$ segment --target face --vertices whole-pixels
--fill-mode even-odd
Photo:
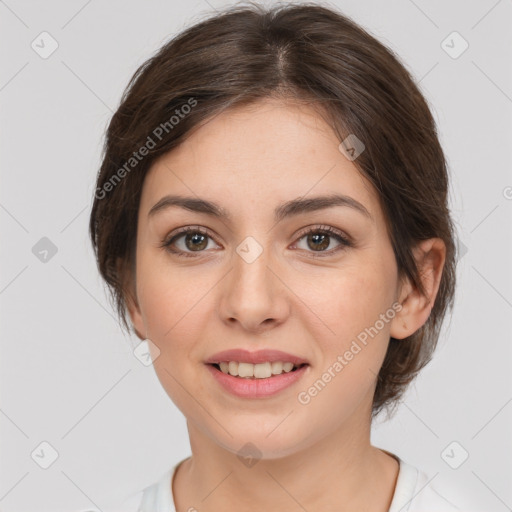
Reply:
[[[256,445],[264,458],[275,458],[289,454],[341,432],[362,432],[368,427],[375,382],[396,321],[396,307],[399,291],[396,262],[376,192],[340,149],[336,136],[315,111],[304,105],[264,100],[250,106],[223,112],[195,131],[183,144],[154,163],[144,182],[139,210],[136,258],[136,304],[130,305],[130,316],[139,334],[152,340],[155,371],[164,388],[190,424],[220,446],[235,453],[248,441]],[[266,349],[279,350],[307,361],[298,378],[282,390],[265,396],[241,396],[225,389],[206,361],[220,351],[239,348],[252,352]],[[161,199],[172,195],[215,203],[225,217],[190,204],[188,208]],[[330,205],[312,200],[335,194],[349,199]],[[296,209],[289,206],[290,201],[309,200]]]

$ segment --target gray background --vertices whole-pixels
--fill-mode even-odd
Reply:
[[[199,0],[186,3],[175,1],[34,1],[0,0],[1,189],[0,194],[1,260],[0,283],[1,316],[0,511],[65,511],[99,507],[154,481],[161,473],[190,453],[185,421],[161,387],[151,366],[144,367],[132,353],[139,340],[123,336],[97,272],[86,232],[105,126],[118,104],[124,87],[137,67],[174,34],[227,3]],[[426,471],[449,496],[452,483],[469,494],[474,510],[504,511],[512,508],[512,387],[511,364],[512,272],[512,202],[511,147],[512,75],[512,0],[450,1],[435,0],[347,1],[331,2],[396,51],[420,83],[435,115],[452,174],[451,206],[464,252],[458,267],[459,285],[453,319],[446,323],[435,358],[412,385],[397,415],[387,423],[382,419],[374,424],[372,442]],[[30,45],[45,30],[58,42],[58,49],[45,60]],[[455,30],[470,44],[467,50],[455,59],[441,43]],[[40,245],[46,236],[58,250],[41,261]],[[47,470],[41,467],[52,453],[43,443],[48,442],[59,456]],[[459,51],[462,42],[452,38],[445,43]],[[470,456],[457,470],[450,467],[461,462],[465,450]]]

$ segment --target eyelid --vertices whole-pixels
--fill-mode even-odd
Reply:
[[[199,233],[209,237],[218,245],[220,245],[217,241],[215,236],[208,229],[198,225],[190,225],[178,229],[173,231],[165,237],[160,246],[164,248],[168,247],[172,242],[183,235],[185,235],[190,232],[195,233]]]
[[[355,245],[353,240],[349,235],[342,231],[329,225],[312,225],[302,229],[297,236],[297,240],[294,244],[294,246],[310,233],[321,233],[326,234],[330,237],[337,239],[340,245],[336,248],[324,251],[305,251],[308,253],[308,257],[321,258],[332,256],[337,254],[345,249],[353,247]]]
[[[340,244],[338,248],[332,249],[325,251],[305,251],[314,257],[326,257],[334,254],[348,247],[353,247],[354,243],[351,237],[344,232],[338,229],[328,225],[310,225],[301,229],[295,237],[294,246],[310,233],[324,233],[331,237],[337,238]],[[220,245],[208,229],[198,225],[191,225],[176,229],[164,238],[163,242],[158,246],[177,256],[195,257],[194,252],[171,249],[173,243],[177,239],[190,232],[203,234],[211,239],[218,245]],[[198,254],[205,253],[208,251],[197,251]]]
[[[349,235],[343,231],[333,227],[329,225],[320,225],[316,224],[314,225],[306,226],[305,228],[301,229],[297,235],[296,235],[299,239],[303,237],[311,232],[326,232],[331,235],[338,236],[343,239],[348,243],[353,243],[353,241]]]

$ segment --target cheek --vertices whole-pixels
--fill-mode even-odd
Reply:
[[[188,418],[200,420],[202,411],[196,409],[195,402],[190,399],[189,391],[194,384],[194,394],[200,396],[207,391],[199,389],[201,383],[197,381],[197,373],[201,358],[199,348],[206,340],[205,336],[210,331],[205,322],[212,316],[205,309],[207,305],[204,288],[192,285],[190,276],[180,278],[180,272],[175,272],[172,276],[160,273],[154,265],[151,271],[140,275],[140,281],[144,283],[143,290],[140,297],[148,327],[148,336],[157,347],[158,355],[153,362],[154,370],[165,391],[172,401]]]
[[[387,274],[379,265],[367,265],[364,272],[359,268],[339,274],[329,281],[328,292],[322,295],[315,291],[312,300],[316,301],[314,308],[318,311],[325,325],[330,326],[328,331],[322,324],[315,333],[322,342],[322,367],[319,372],[329,370],[338,377],[335,384],[330,386],[334,392],[343,395],[338,397],[345,403],[351,399],[346,395],[352,389],[367,390],[378,373],[388,347],[390,326],[395,313],[392,307],[394,297],[393,274],[393,267],[388,268]]]
[[[211,284],[205,274],[199,280],[195,268],[172,268],[168,263],[162,262],[157,258],[148,259],[141,261],[141,269],[138,276],[139,296],[148,328],[148,336],[160,351],[160,356],[154,362],[156,370],[162,370],[165,363],[167,371],[173,374],[183,374],[197,370],[196,366],[201,358],[200,348],[207,341],[207,336],[211,329],[210,323],[212,316],[212,306],[207,291],[215,285],[216,280],[212,278]]]
[[[393,279],[393,268],[386,269],[373,265],[365,265],[351,268],[345,268],[340,272],[333,271],[328,275],[329,279],[318,281],[309,290],[306,295],[315,309],[326,318],[326,323],[333,326],[332,330],[338,335],[352,333],[374,324],[379,319],[379,315],[391,307],[395,287]]]
[[[143,250],[138,258],[137,273],[137,291],[151,335],[162,342],[167,334],[172,337],[175,326],[179,325],[180,319],[186,320],[187,312],[192,312],[194,306],[200,299],[201,292],[195,284],[194,279],[189,272],[174,268],[170,264],[164,251],[154,253],[150,250]]]
[[[163,350],[177,349],[191,339],[200,338],[196,335],[202,331],[202,319],[208,318],[203,309],[206,302],[201,300],[205,293],[203,288],[195,287],[190,289],[190,281],[181,282],[174,280],[170,282],[160,279],[154,282],[152,286],[147,285],[144,296],[140,299],[144,305],[145,313],[151,335]]]
[[[335,413],[324,418],[323,428],[328,430],[345,421],[361,406],[370,407],[376,379],[385,356],[389,341],[390,322],[394,316],[394,311],[391,306],[393,300],[392,287],[386,286],[380,272],[367,272],[344,276],[329,283],[329,300],[320,299],[321,295],[313,298],[324,323],[330,327],[328,331],[323,324],[314,330],[320,352],[320,363],[315,370],[315,375],[303,390],[302,398],[307,404],[305,408],[311,416],[322,415],[322,411],[332,409],[335,403]]]

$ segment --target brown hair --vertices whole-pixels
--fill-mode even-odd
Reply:
[[[248,104],[265,97],[289,98],[309,102],[327,119],[341,142],[351,133],[364,143],[365,149],[353,162],[378,192],[401,279],[407,277],[424,294],[412,250],[416,242],[433,237],[440,237],[446,245],[446,258],[439,289],[429,318],[419,330],[403,340],[391,339],[377,382],[372,409],[373,417],[385,406],[396,405],[408,385],[431,359],[446,311],[453,308],[456,260],[453,226],[447,204],[448,182],[446,163],[429,107],[410,75],[394,53],[346,16],[319,4],[275,5],[270,10],[248,1],[248,5],[236,5],[187,29],[167,43],[135,72],[107,129],[89,229],[100,273],[107,283],[123,325],[130,331],[126,318],[126,294],[133,291],[138,208],[145,175],[157,158],[175,148],[197,127],[225,109]]]

